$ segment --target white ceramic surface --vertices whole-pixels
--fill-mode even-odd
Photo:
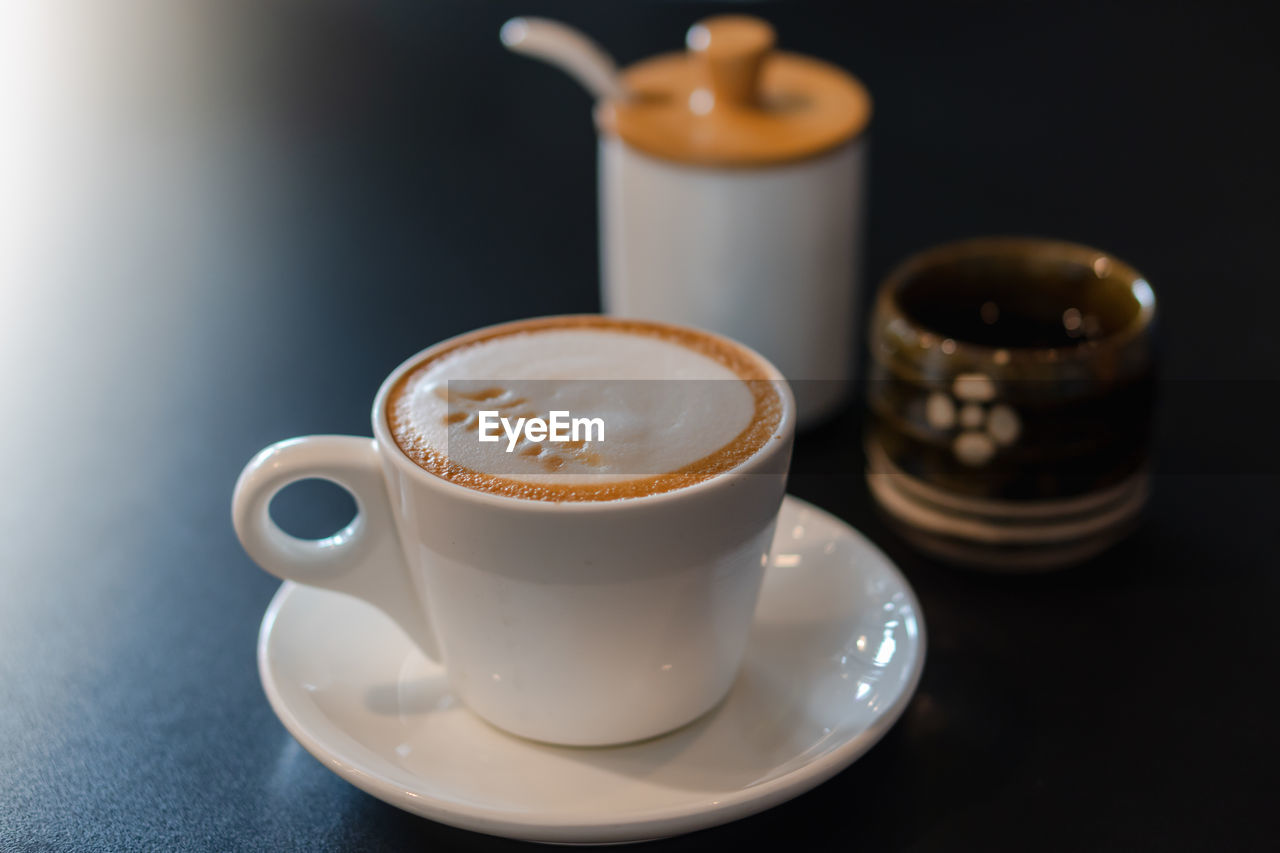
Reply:
[[[615,136],[602,135],[599,147],[602,283],[603,308],[610,314],[682,323],[712,330],[747,344],[773,362],[795,386],[800,426],[815,422],[839,406],[848,392],[859,338],[854,327],[861,244],[866,141],[863,136],[825,155],[770,167],[732,169],[694,166],[666,161],[639,152]]]
[[[258,565],[282,578],[361,597],[386,612],[425,653],[445,665],[453,692],[492,724],[528,738],[578,746],[628,742],[667,732],[698,716],[724,698],[741,662],[778,509],[782,501],[796,415],[790,391],[779,381],[784,408],[775,436],[739,467],[689,487],[629,500],[560,503],[504,497],[466,488],[424,471],[395,445],[384,415],[387,397],[402,374],[430,355],[434,347],[410,358],[388,377],[373,403],[373,438],[312,436],[281,441],[258,454],[243,470],[233,495],[233,519],[240,541]],[[299,540],[283,532],[268,515],[271,498],[290,482],[313,477],[331,479],[354,494],[359,513],[348,528],[320,542]],[[776,369],[761,360],[769,376],[781,379]]]
[[[512,737],[484,723],[460,704],[441,667],[427,660],[386,617],[364,602],[336,593],[284,583],[264,618],[258,644],[259,673],[271,705],[290,732],[327,767],[362,790],[409,812],[465,829],[532,841],[575,843],[627,842],[662,837],[721,824],[772,807],[829,779],[869,749],[902,714],[918,682],[925,658],[925,631],[919,604],[903,576],[877,548],[839,519],[789,496],[782,508],[744,665],[725,702],[681,730],[637,744],[597,748],[556,747]]]

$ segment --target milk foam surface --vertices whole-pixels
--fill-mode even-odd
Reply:
[[[474,472],[527,482],[566,485],[623,481],[673,472],[721,450],[750,426],[756,410],[752,389],[729,367],[678,342],[648,334],[595,328],[551,328],[516,332],[461,347],[438,358],[414,373],[394,404],[398,441],[411,456],[432,449]],[[499,411],[514,426],[519,416],[549,419],[551,411],[568,411],[573,418],[600,418],[604,425],[604,441],[576,443],[520,441],[510,453],[506,434],[498,427],[499,442],[478,441],[479,411]]]

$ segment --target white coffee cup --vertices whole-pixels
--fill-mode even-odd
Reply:
[[[246,551],[264,569],[284,579],[350,594],[381,608],[430,658],[443,666],[455,694],[474,712],[502,729],[531,739],[567,745],[604,745],[643,739],[677,728],[708,711],[725,696],[740,666],[784,489],[795,424],[795,402],[776,368],[759,359],[781,389],[783,415],[774,439],[736,469],[684,488],[638,498],[560,503],[514,498],[470,489],[425,471],[403,453],[390,433],[385,414],[388,396],[400,377],[449,340],[409,358],[384,381],[372,406],[373,437],[309,436],[280,441],[257,454],[238,477],[233,500],[233,524]],[[330,480],[352,492],[359,510],[350,525],[325,540],[300,540],[282,531],[269,516],[269,502],[286,485],[308,477]]]

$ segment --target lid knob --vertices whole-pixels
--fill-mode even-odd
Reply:
[[[696,113],[708,113],[713,107],[726,106],[748,108],[758,105],[758,83],[763,61],[775,44],[775,31],[766,21],[748,15],[722,15],[706,19],[692,26],[687,33],[686,43],[700,70],[702,85],[691,97],[690,106]]]

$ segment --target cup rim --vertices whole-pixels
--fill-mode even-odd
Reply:
[[[789,450],[796,423],[796,406],[793,392],[781,371],[766,358],[746,345],[705,329],[644,319],[595,314],[558,314],[532,317],[489,325],[455,335],[424,348],[401,362],[384,380],[375,396],[371,416],[374,437],[381,456],[418,481],[445,494],[497,508],[530,512],[579,513],[598,513],[622,511],[629,507],[676,501],[729,487],[742,477],[759,473],[755,470],[784,450]],[[437,350],[454,344],[460,339],[482,332],[491,332],[511,326],[523,325],[530,320],[568,320],[585,317],[596,317],[692,331],[722,340],[741,348],[756,358],[764,368],[770,379],[779,381],[779,392],[782,399],[782,414],[774,435],[786,439],[780,442],[770,439],[743,463],[720,474],[690,485],[659,493],[621,499],[590,501],[554,501],[520,498],[468,488],[427,471],[407,456],[392,436],[386,415],[386,404],[392,390],[403,375]]]
[[[999,235],[968,238],[945,242],[917,252],[895,266],[885,278],[876,298],[876,313],[881,318],[880,327],[886,330],[895,321],[904,322],[919,339],[925,336],[954,344],[945,352],[978,362],[1005,363],[1011,360],[1052,362],[1057,363],[1095,359],[1101,354],[1119,350],[1144,335],[1153,324],[1156,312],[1156,296],[1147,279],[1135,268],[1111,253],[1083,244],[1058,239],[1015,235]],[[1011,258],[1053,258],[1095,268],[1100,261],[1107,264],[1107,275],[1122,281],[1138,306],[1138,311],[1124,327],[1091,341],[1089,346],[1072,345],[1045,347],[994,346],[955,338],[922,323],[903,308],[900,298],[903,286],[924,269],[980,256]]]

